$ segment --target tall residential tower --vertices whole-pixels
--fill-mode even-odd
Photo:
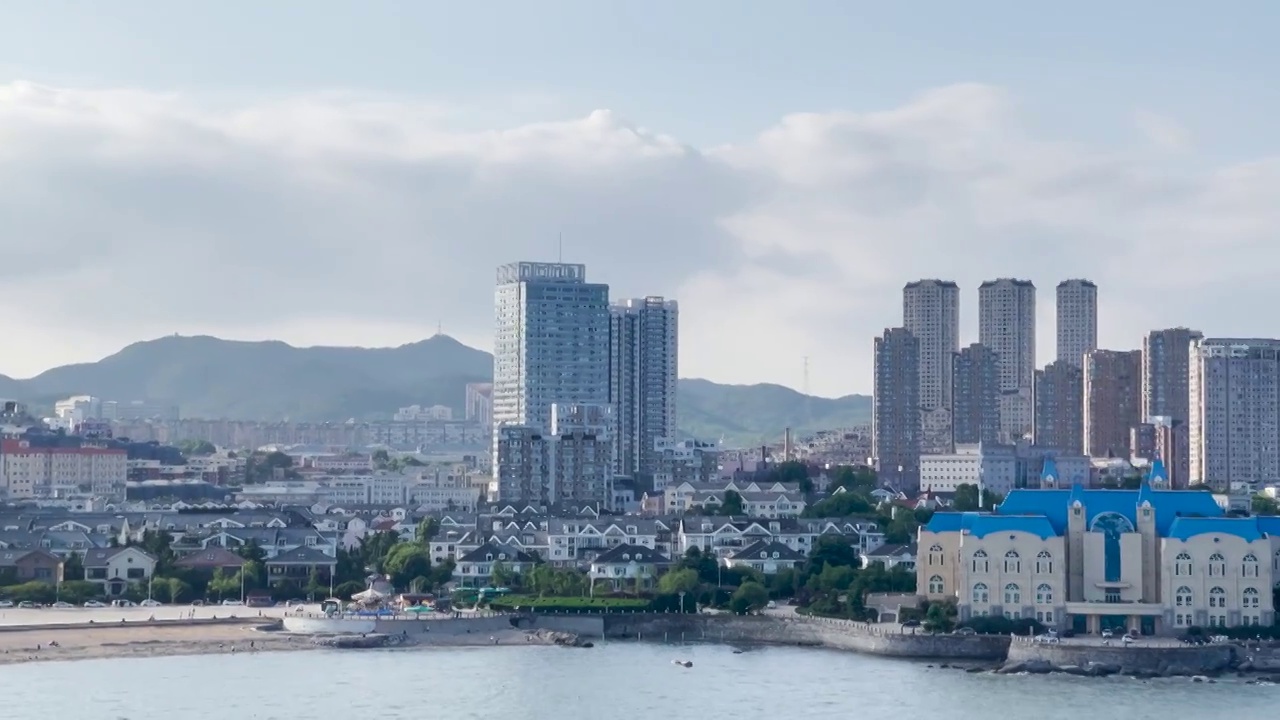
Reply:
[[[1036,345],[1036,289],[1032,281],[1006,278],[983,282],[979,289],[979,343],[997,353],[1002,396],[1000,404],[1002,442],[1012,442],[1031,434],[1034,422],[1033,397]]]
[[[919,342],[906,328],[890,328],[874,341],[873,442],[873,453],[879,478],[885,483],[905,492],[913,492],[919,489],[920,433],[920,416],[918,394],[918,370]]]
[[[620,474],[649,479],[655,471],[659,454],[655,449],[655,442],[660,439],[673,437],[676,429],[676,408],[678,372],[678,302],[660,297],[619,300],[610,306],[609,401],[615,406],[617,423],[616,452],[617,469]]]
[[[920,410],[922,414],[922,451],[926,453],[951,453],[952,357],[959,349],[959,287],[952,281],[925,279],[906,284],[903,291],[903,327],[915,337],[919,344],[919,358],[918,377]]]
[[[1092,281],[1081,279],[1071,279],[1060,282],[1056,289],[1056,308],[1057,360],[1067,362],[1078,368],[1083,368],[1083,355],[1097,349],[1097,287]]]

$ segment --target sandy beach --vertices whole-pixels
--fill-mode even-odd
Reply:
[[[122,625],[104,625],[100,628],[69,628],[52,625],[36,628],[0,632],[0,664],[23,662],[86,659],[110,657],[140,657],[310,649],[314,647],[306,637],[256,631],[262,621],[247,621],[242,624],[188,625],[164,625],[141,623]]]
[[[0,664],[105,658],[126,658],[207,654],[317,650],[312,637],[258,629],[272,625],[286,612],[283,608],[251,609],[240,607],[217,607],[195,608],[180,606],[163,608],[30,610],[6,609],[0,620]],[[414,634],[411,646],[451,648],[551,644],[551,640],[537,633],[513,628],[469,630],[471,622],[442,619],[423,623],[432,630]],[[218,619],[223,622],[190,623],[193,612],[196,620]]]

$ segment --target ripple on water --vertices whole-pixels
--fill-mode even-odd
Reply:
[[[1275,688],[1231,681],[1196,685],[1185,679],[1138,681],[1121,678],[1083,678],[1061,675],[1018,677],[974,674],[917,663],[812,649],[772,648],[734,655],[728,647],[606,643],[589,650],[542,647],[501,647],[467,650],[319,651],[41,663],[5,667],[5,718],[150,719],[160,707],[167,717],[223,716],[260,720],[348,720],[368,714],[383,717],[438,716],[455,720],[504,718],[597,717],[603,713],[640,719],[676,716],[746,720],[800,717],[810,720],[917,713],[957,720],[1034,717],[1038,720],[1079,720],[1082,712],[1134,720],[1213,717],[1229,706],[1232,720],[1272,720]],[[692,669],[672,665],[676,658],[693,660]]]

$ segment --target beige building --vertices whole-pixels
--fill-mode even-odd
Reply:
[[[927,453],[950,452],[950,413],[952,389],[952,357],[959,349],[959,289],[956,282],[932,279],[925,279],[906,284],[903,291],[903,327],[913,335],[919,343],[918,370],[918,399],[922,415],[922,451]]]
[[[1004,278],[981,283],[979,290],[979,343],[997,353],[1001,388],[1002,442],[1011,442],[1030,435],[1032,431],[1033,415],[1031,404],[1036,358],[1036,289],[1032,281]]]
[[[993,513],[938,513],[919,532],[918,588],[928,599],[955,601],[961,618],[996,615],[1011,618],[1034,618],[1051,628],[1086,633],[1134,631],[1144,634],[1177,634],[1191,627],[1263,626],[1273,623],[1272,587],[1280,565],[1280,517],[1228,518],[1209,493],[1151,489],[1146,483],[1139,491],[1082,489],[1014,490]],[[1162,466],[1156,462],[1150,482],[1158,486],[1168,483]]]
[[[1056,319],[1057,361],[1068,363],[1077,368],[1082,368],[1084,356],[1097,348],[1097,287],[1093,282],[1083,279],[1063,280],[1056,288]]]

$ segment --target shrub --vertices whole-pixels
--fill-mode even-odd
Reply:
[[[546,613],[554,612],[571,613],[637,612],[646,612],[652,609],[653,604],[651,600],[639,598],[599,597],[551,597],[528,595],[508,595],[494,598],[490,603],[490,607],[495,610],[513,610],[517,608]]]

